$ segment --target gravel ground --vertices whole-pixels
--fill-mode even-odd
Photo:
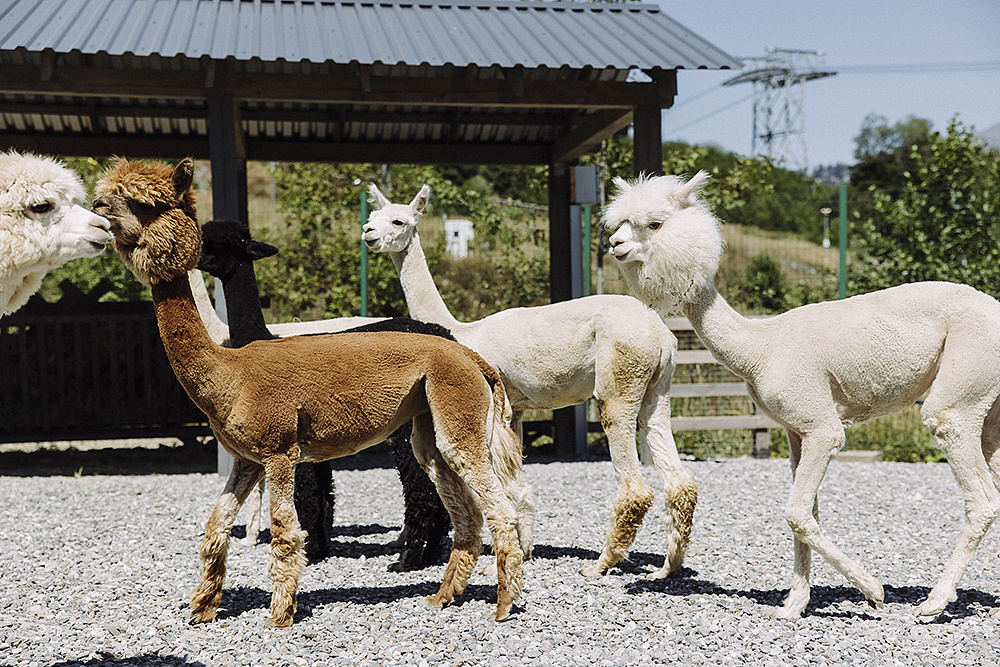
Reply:
[[[770,619],[767,607],[782,602],[792,568],[791,540],[781,512],[790,479],[786,461],[741,459],[689,463],[701,490],[687,567],[675,578],[648,583],[641,575],[662,562],[662,493],[639,533],[630,562],[594,583],[576,572],[598,554],[615,485],[609,462],[533,463],[526,466],[537,498],[536,558],[526,566],[525,593],[509,622],[490,622],[496,582],[478,572],[456,604],[440,612],[423,605],[421,598],[436,591],[443,565],[404,575],[385,571],[393,556],[386,546],[399,528],[403,505],[393,469],[336,470],[338,534],[333,556],[302,574],[297,622],[291,629],[268,629],[267,546],[232,543],[222,612],[216,623],[188,626],[186,599],[196,580],[199,534],[222,484],[215,474],[70,477],[0,477],[0,665],[174,666],[307,665],[633,665],[658,664],[751,665],[995,665],[1000,659],[1000,634],[989,610],[1000,607],[997,529],[987,536],[961,582],[958,600],[934,623],[917,623],[910,609],[928,593],[954,543],[962,509],[956,486],[946,464],[833,463],[820,496],[823,524],[833,540],[867,567],[886,587],[886,607],[875,612],[825,561],[813,559],[813,597],[805,617],[793,623]]]

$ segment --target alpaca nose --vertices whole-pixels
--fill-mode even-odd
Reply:
[[[111,206],[109,202],[103,198],[96,198],[93,203],[91,210],[98,215],[106,218],[106,213],[110,213],[111,209]]]

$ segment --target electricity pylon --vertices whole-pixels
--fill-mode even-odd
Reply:
[[[738,75],[724,82],[725,86],[749,82],[753,84],[753,130],[751,150],[754,156],[763,156],[786,168],[807,173],[809,167],[804,134],[805,125],[804,110],[804,82],[833,75],[837,72],[817,70],[817,61],[824,52],[769,47],[765,56],[744,59],[744,70]]]

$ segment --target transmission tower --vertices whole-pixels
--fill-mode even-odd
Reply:
[[[744,59],[744,71],[721,84],[727,86],[750,82],[753,86],[753,118],[752,155],[766,157],[787,168],[807,173],[809,167],[804,134],[805,125],[804,110],[804,82],[833,75],[837,72],[817,70],[818,60],[824,52],[769,47],[765,56]]]

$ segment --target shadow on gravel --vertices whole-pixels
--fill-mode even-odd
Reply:
[[[132,475],[208,473],[216,471],[217,463],[215,446],[196,441],[176,447],[168,446],[129,449],[117,448],[82,450],[40,450],[29,452],[15,451],[0,453],[0,468],[5,476],[32,477],[70,476],[77,475]]]
[[[788,589],[775,589],[769,590],[753,589],[745,590],[724,588],[712,582],[695,578],[696,572],[687,568],[682,569],[666,579],[637,581],[626,586],[626,593],[633,594],[654,592],[678,596],[703,595],[716,595],[724,597],[743,597],[765,606],[781,606],[788,593]],[[878,620],[878,611],[870,610],[864,597],[858,589],[850,586],[813,586],[809,603],[804,614],[821,617]],[[991,594],[971,589],[958,589],[958,599],[948,605],[941,615],[927,623],[939,624],[983,614],[994,608],[1000,608],[1000,599]],[[902,587],[884,586],[885,602],[889,604],[903,604],[913,606],[923,601],[931,591],[929,587]],[[856,603],[861,611],[827,609],[844,602]]]
[[[382,543],[351,541],[332,539],[329,544],[329,555],[324,559],[332,557],[355,558],[375,558],[380,556],[393,555],[400,553],[400,547],[392,543]],[[401,529],[397,527],[390,527],[377,524],[333,526],[332,538],[343,537],[358,537],[369,535],[392,533],[398,533]],[[246,535],[246,525],[236,525],[231,529],[230,536],[236,539],[243,539]],[[269,544],[271,537],[269,528],[259,531],[255,544]],[[447,554],[449,550],[445,549],[443,553]]]
[[[397,602],[404,599],[416,598],[421,599],[436,593],[440,585],[439,581],[428,581],[423,583],[381,587],[354,587],[302,590],[298,594],[298,609],[294,619],[298,622],[311,616],[314,607],[338,603],[349,603],[361,605],[372,605]],[[223,590],[221,604],[217,618],[223,619],[236,617],[253,609],[269,609],[271,592],[255,587],[238,587]],[[484,585],[470,585],[449,605],[459,607],[470,600],[496,604],[496,586]]]
[[[193,662],[177,656],[162,656],[155,654],[147,654],[125,658],[118,658],[108,653],[102,653],[99,657],[86,660],[75,660],[55,663],[49,667],[154,667],[205,667],[204,663],[197,661]]]

